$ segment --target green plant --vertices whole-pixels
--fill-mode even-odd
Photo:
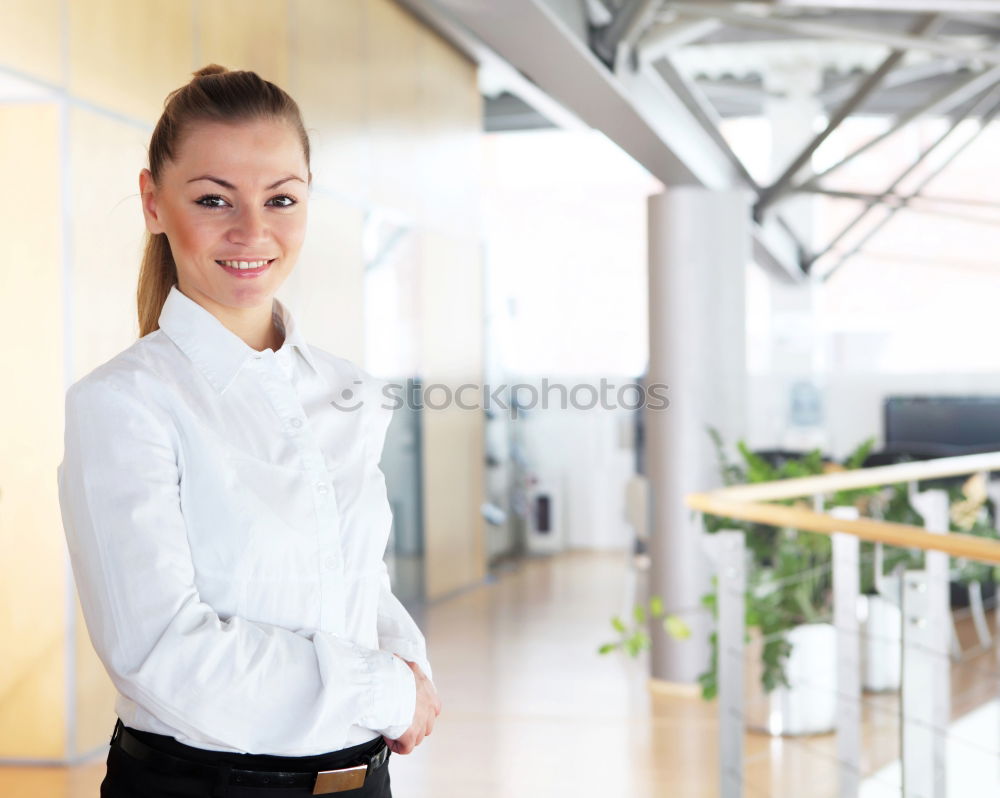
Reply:
[[[709,534],[726,528],[743,530],[751,561],[747,579],[745,627],[748,635],[753,628],[761,634],[761,682],[766,693],[788,683],[785,666],[792,647],[782,633],[802,624],[818,622],[829,616],[831,609],[832,579],[832,545],[828,536],[705,514],[702,521]],[[714,444],[723,481],[727,485],[767,482],[860,468],[874,445],[874,438],[865,439],[841,464],[823,458],[821,450],[815,449],[798,458],[786,458],[781,462],[773,464],[751,451],[743,441],[736,443],[743,462],[735,463],[729,460],[718,431],[710,427],[708,431]],[[835,506],[854,505],[864,512],[879,488],[861,488],[838,492],[824,498],[824,510]],[[710,637],[712,655],[708,668],[699,677],[703,698],[713,698],[717,690],[717,639],[714,631]],[[807,498],[781,500],[774,503],[811,508],[813,503]],[[715,589],[703,598],[703,603],[714,615],[716,608]]]
[[[666,632],[676,639],[690,638],[691,630],[678,615],[665,613],[661,596],[654,595],[649,598],[648,605],[638,604],[633,607],[632,623],[627,623],[619,616],[614,616],[611,620],[612,627],[618,635],[617,640],[599,645],[598,654],[607,654],[621,649],[633,657],[649,647],[651,640],[646,630],[648,620],[659,620]]]
[[[704,531],[743,530],[750,558],[745,599],[745,625],[747,640],[754,628],[761,634],[761,682],[766,693],[788,684],[785,665],[793,647],[782,633],[802,624],[822,621],[830,616],[832,593],[832,549],[830,536],[706,514],[702,516]],[[709,427],[724,485],[759,483],[862,468],[876,440],[868,437],[841,464],[824,458],[819,449],[773,464],[751,451],[743,441],[736,443],[741,462],[730,461],[718,430]],[[911,503],[907,483],[839,491],[823,498],[823,510],[848,505],[857,507],[861,515],[923,527],[924,519]],[[959,485],[954,480],[924,484],[925,488],[942,487],[948,490],[951,507],[951,530],[997,539],[994,504],[988,498],[982,476],[975,475]],[[650,646],[647,623],[657,619],[674,639],[690,638],[691,630],[677,615],[665,613],[661,597],[653,596],[647,606],[635,605],[631,624],[616,616],[610,621],[619,639],[599,646],[598,653],[606,654],[620,649],[634,657]],[[1000,581],[1000,567],[952,557],[952,578],[959,583]],[[919,550],[885,546],[881,560],[883,572],[922,567],[923,553]],[[710,633],[711,658],[708,667],[699,677],[703,698],[710,699],[717,694],[717,635]],[[861,592],[874,593],[874,544],[861,542]],[[713,576],[712,590],[701,599],[702,606],[717,617],[717,583]],[[779,500],[775,503],[813,508],[809,498]]]
[[[949,500],[949,531],[997,539],[995,503],[987,496],[985,474],[975,474],[960,482],[952,479],[923,482],[922,489],[941,489],[947,492]],[[882,501],[875,505],[875,517],[894,522],[920,526],[925,526],[925,520],[910,502],[909,487],[905,483],[887,486],[881,497]],[[1000,567],[963,558],[950,558],[950,576],[953,583],[967,586],[972,582],[988,583],[997,581],[1000,576]],[[923,567],[923,551],[888,547],[884,549],[883,570],[890,573],[900,567],[907,569]],[[874,577],[870,558],[863,558],[861,590],[865,593],[873,592]],[[862,543],[862,553],[873,551],[874,544]]]
[[[922,527],[925,522],[921,514],[914,508],[909,499],[909,486],[905,483],[885,485],[873,496],[869,506],[869,515],[876,519]],[[893,573],[900,569],[904,570],[923,567],[923,554],[921,550],[882,546],[881,573]],[[874,595],[876,591],[876,544],[863,540],[860,545],[860,592],[865,595]]]
[[[972,475],[960,485],[952,481],[947,487],[950,504],[950,530],[987,538],[998,538],[996,526],[996,508],[994,502],[988,498],[986,474],[980,472]],[[1000,567],[963,558],[950,558],[951,581],[967,586],[973,582],[987,583],[996,581],[1000,573]]]

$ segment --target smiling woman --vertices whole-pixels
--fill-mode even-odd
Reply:
[[[287,94],[250,72],[222,72],[220,68],[206,67],[185,90],[172,92],[150,142],[150,165],[140,173],[143,211],[150,236],[140,275],[139,296],[140,334],[156,329],[154,318],[172,284],[207,308],[238,334],[269,329],[270,311],[263,300],[274,293],[290,274],[301,248],[306,229],[308,190],[313,179],[309,168],[309,144],[297,106]],[[257,343],[278,348],[273,336]]]
[[[394,595],[382,560],[392,521],[379,459],[391,413],[374,399],[381,382],[351,362],[307,344],[303,329],[275,293],[295,267],[306,231],[310,171],[309,142],[296,104],[284,91],[256,74],[210,65],[170,96],[150,141],[149,166],[138,175],[148,236],[137,293],[141,338],[72,385],[66,395],[65,454],[58,471],[60,503],[70,558],[90,638],[119,695],[101,798],[264,794],[271,787],[288,796],[340,792],[389,798],[389,753],[409,754],[431,732],[440,709],[422,632]],[[333,400],[347,394],[369,397],[347,409]]]

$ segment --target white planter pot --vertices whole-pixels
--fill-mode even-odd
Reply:
[[[764,691],[760,679],[762,668],[760,661],[761,644],[758,636],[748,648],[747,656],[751,657],[744,671],[748,680],[745,686],[748,727],[775,736],[793,736],[829,733],[836,728],[836,667],[837,661],[835,628],[830,623],[804,624],[788,631],[787,638],[793,647],[786,663],[786,672],[790,686],[777,688],[767,695]]]
[[[872,692],[885,692],[899,690],[901,685],[901,630],[902,614],[899,606],[881,595],[862,596],[862,683],[864,690]]]

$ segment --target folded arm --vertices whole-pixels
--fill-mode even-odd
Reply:
[[[397,654],[405,659],[416,663],[427,677],[433,681],[433,676],[427,655],[425,638],[418,626],[404,606],[392,592],[387,566],[382,562],[382,579],[378,607],[378,630],[379,644],[382,649]]]

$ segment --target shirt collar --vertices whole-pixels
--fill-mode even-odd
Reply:
[[[159,326],[203,373],[220,394],[226,389],[248,358],[258,353],[223,324],[215,315],[186,295],[174,283],[169,292],[158,319]],[[313,370],[319,373],[314,357],[305,341],[302,329],[287,306],[274,296],[272,306],[272,318],[285,335],[283,347],[292,347],[298,351]]]

